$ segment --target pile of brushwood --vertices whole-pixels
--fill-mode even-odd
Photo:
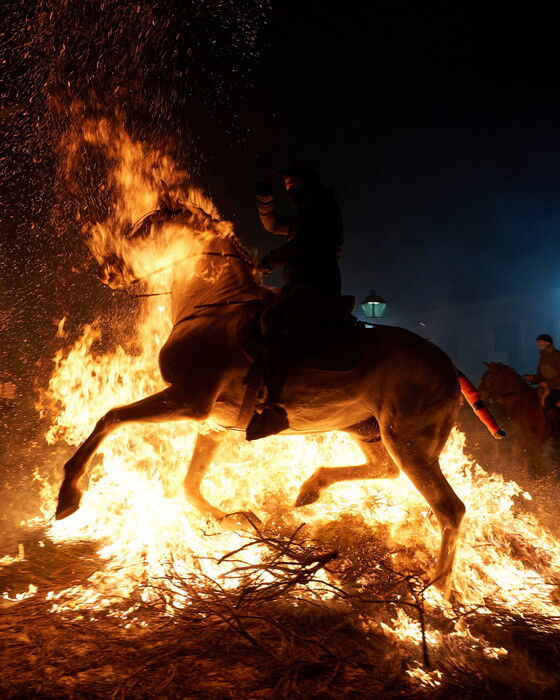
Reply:
[[[425,583],[418,574],[394,571],[394,558],[381,541],[356,532],[352,552],[336,546],[336,538],[307,541],[299,530],[282,536],[254,528],[239,549],[220,559],[227,573],[216,581],[197,571],[184,575],[170,565],[169,580],[142,582],[143,596],[130,597],[101,610],[67,606],[74,586],[87,584],[94,573],[106,565],[90,542],[55,544],[42,532],[27,533],[22,558],[13,557],[0,571],[0,588],[9,595],[0,601],[0,698],[80,699],[93,698],[225,699],[230,698],[318,699],[463,698],[560,698],[560,619],[528,617],[491,607],[441,611],[425,604]],[[407,641],[390,633],[403,613],[416,623],[417,637]],[[265,557],[245,556],[255,547],[267,552]],[[62,596],[46,599],[40,591],[51,591]],[[468,627],[472,636],[456,635],[456,630]],[[35,594],[17,600],[17,595],[38,589]]]

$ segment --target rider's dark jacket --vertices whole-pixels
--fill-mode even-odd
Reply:
[[[539,365],[534,380],[535,383],[546,382],[548,388],[552,390],[560,390],[560,350],[555,349],[551,344],[540,352]]]
[[[337,295],[341,294],[341,277],[338,261],[341,253],[343,237],[343,226],[341,213],[334,197],[329,189],[318,183],[310,190],[297,214],[292,216],[277,215],[275,207],[275,201],[273,195],[257,196],[259,216],[265,229],[271,233],[287,235],[288,239],[286,243],[265,256],[270,267],[283,266],[284,282],[284,291],[288,291],[297,286],[311,285]]]

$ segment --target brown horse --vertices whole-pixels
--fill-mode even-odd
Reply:
[[[290,370],[285,389],[285,401],[291,426],[284,434],[306,434],[341,430],[354,437],[363,450],[365,461],[360,466],[321,467],[302,485],[295,505],[306,505],[318,500],[323,489],[336,482],[355,479],[396,478],[402,469],[431,507],[441,528],[441,544],[432,583],[448,591],[459,530],[466,509],[440,470],[439,457],[457,417],[461,394],[456,368],[448,356],[434,344],[405,329],[386,326],[365,327],[357,322],[348,339],[340,341],[324,356]],[[240,330],[272,291],[261,285],[255,263],[239,243],[231,228],[219,226],[194,206],[177,207],[162,228],[174,226],[173,241],[181,236],[190,241],[186,257],[174,259],[171,291],[173,328],[159,355],[160,373],[169,387],[140,401],[108,410],[65,466],[65,476],[58,495],[57,520],[67,517],[79,508],[81,493],[78,483],[102,442],[117,428],[130,422],[203,421],[208,418],[222,430],[199,432],[184,483],[187,500],[201,512],[222,522],[227,514],[206,500],[201,492],[201,482],[227,429],[245,429],[246,421],[240,419],[247,388],[244,381],[253,362],[242,345]],[[108,256],[101,269],[101,278],[113,288],[124,288],[137,280],[135,272],[122,259],[128,247],[133,249],[138,237],[119,241],[119,255]]]
[[[558,457],[560,447],[558,417],[555,412],[547,411],[542,407],[538,389],[528,384],[524,378],[509,366],[498,362],[485,363],[487,368],[480,381],[478,389],[482,399],[489,404],[500,403],[514,428],[514,443],[517,443],[517,454],[513,457],[526,463],[531,476],[541,476],[547,471],[552,460]]]

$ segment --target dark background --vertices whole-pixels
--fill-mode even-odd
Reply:
[[[223,149],[226,182],[214,192],[226,215],[243,223],[239,233],[258,241],[261,250],[270,244],[250,215],[242,221],[240,211],[251,204],[252,164],[258,172],[302,155],[316,163],[337,195],[344,213],[346,236],[342,264],[345,289],[360,299],[374,286],[388,301],[387,322],[394,315],[549,289],[558,285],[558,179],[560,146],[558,86],[553,31],[556,16],[536,6],[527,12],[507,4],[389,2],[385,3],[287,2],[272,15],[269,38],[256,71],[256,88],[241,113],[258,138],[247,142],[246,153]],[[232,199],[226,189],[236,181],[236,172],[243,185]]]
[[[233,221],[241,240],[261,255],[277,244],[259,225],[254,200],[255,181],[272,178],[272,171],[302,157],[313,161],[339,200],[346,226],[342,264],[344,292],[361,300],[373,287],[389,301],[385,321],[425,310],[553,289],[558,285],[558,182],[560,131],[556,46],[557,13],[539,4],[515,9],[511,4],[387,2],[281,1],[164,2],[8,0],[4,7],[2,106],[2,221],[1,225],[2,369],[31,403],[34,387],[50,377],[50,359],[62,341],[55,337],[56,322],[66,316],[67,344],[98,314],[121,319],[127,303],[99,284],[80,230],[84,222],[102,220],[110,204],[110,188],[101,189],[106,172],[93,154],[84,154],[81,169],[65,173],[63,138],[84,117],[120,118],[135,137],[168,150],[215,202],[223,217]]]

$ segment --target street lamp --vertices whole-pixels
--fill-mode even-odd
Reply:
[[[361,307],[364,315],[368,318],[381,318],[387,305],[384,299],[377,294],[373,289],[368,296],[361,302]]]

